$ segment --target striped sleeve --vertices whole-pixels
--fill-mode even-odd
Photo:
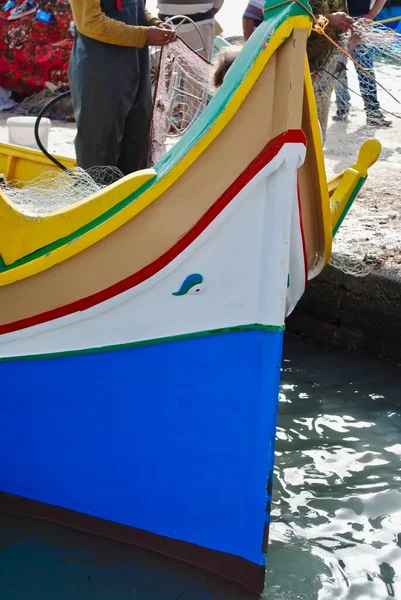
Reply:
[[[264,20],[263,13],[264,4],[264,0],[250,0],[246,8],[243,16],[252,19],[256,21],[262,22]]]

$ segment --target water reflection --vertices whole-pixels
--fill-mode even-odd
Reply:
[[[377,361],[314,347],[295,339],[287,338],[280,403],[274,498],[272,516],[271,541],[265,598],[269,600],[384,600],[401,597],[401,450],[400,369],[387,367]],[[153,554],[41,522],[0,515],[0,600],[249,600],[253,596],[212,575]]]
[[[275,593],[265,595],[271,598],[348,599],[387,599],[401,594],[401,492],[400,488],[401,454],[400,369],[388,367],[374,360],[308,346],[297,340],[291,340],[288,345],[284,364],[278,435],[272,537],[269,572]],[[277,569],[276,560],[278,545],[284,557],[289,555],[289,548],[296,548],[296,557],[291,565],[292,575],[300,573],[299,585],[293,591],[284,580],[288,573],[285,567]],[[307,572],[310,576],[312,589],[302,585],[302,577]],[[308,552],[308,560],[297,561],[302,552]]]

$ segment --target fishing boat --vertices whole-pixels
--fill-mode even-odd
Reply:
[[[263,589],[270,520],[279,383],[285,318],[295,307],[309,279],[317,276],[329,260],[333,237],[381,149],[376,139],[365,143],[356,162],[328,184],[312,86],[306,59],[306,41],[312,25],[305,0],[278,5],[266,3],[266,19],[247,43],[207,108],[182,138],[155,167],[129,175],[83,201],[44,215],[22,211],[0,191],[0,510],[51,520],[89,532],[138,545],[211,570],[259,594]],[[37,151],[0,144],[0,170],[7,180],[27,181],[56,167]]]

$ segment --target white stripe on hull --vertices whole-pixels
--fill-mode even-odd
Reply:
[[[296,179],[297,171],[305,156],[305,145],[298,143],[287,143],[280,151],[246,186],[194,242],[166,267],[143,283],[87,310],[15,332],[0,336],[0,357],[30,355],[70,351],[128,343],[254,323],[282,327],[286,315],[292,308],[303,292],[305,285],[301,234],[300,230]],[[187,276],[198,272],[205,278],[202,293],[173,296]],[[290,288],[286,287],[290,271]]]

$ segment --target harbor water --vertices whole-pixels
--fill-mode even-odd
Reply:
[[[387,365],[368,357],[321,348],[288,336],[285,344],[276,453],[275,488],[265,598],[269,600],[376,600],[401,599],[401,367]],[[147,552],[48,523],[0,514],[0,600],[246,600],[254,597],[237,586],[205,572]]]

